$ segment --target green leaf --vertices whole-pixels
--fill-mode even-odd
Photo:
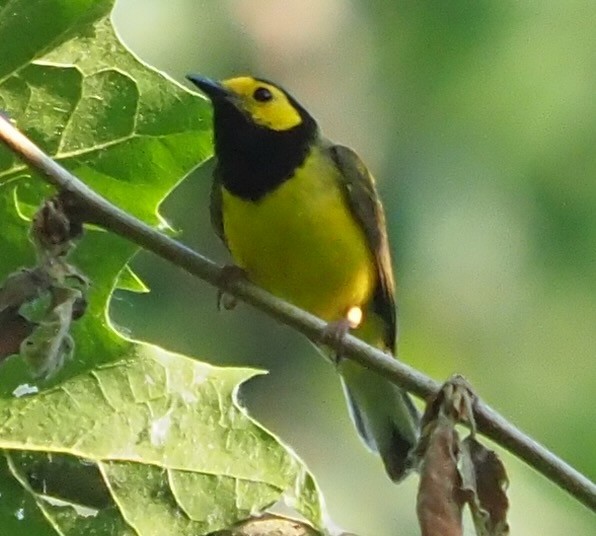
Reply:
[[[319,492],[311,475],[291,451],[248,417],[235,398],[238,385],[257,373],[248,369],[220,369],[162,349],[126,339],[112,327],[107,312],[113,289],[147,290],[126,265],[137,249],[124,239],[97,229],[89,229],[69,260],[91,280],[86,314],[73,324],[74,356],[51,381],[33,383],[21,357],[15,356],[0,364],[0,446],[6,457],[0,464],[0,524],[14,534],[203,534],[227,527],[283,499],[318,527],[324,522]],[[168,228],[157,212],[161,201],[211,151],[210,110],[205,101],[138,61],[118,40],[109,20],[110,0],[0,0],[0,105],[24,132],[51,156],[115,204],[151,224]],[[20,267],[35,266],[33,249],[27,238],[31,217],[42,200],[54,191],[5,148],[0,149],[0,281]]]
[[[88,507],[81,504],[81,499],[88,499],[92,493],[96,491],[96,482],[88,480],[89,464],[84,467],[77,461],[80,469],[78,473],[73,470],[73,463],[68,467],[63,463],[57,463],[48,456],[42,457],[32,453],[13,454],[6,452],[6,459],[10,471],[15,480],[22,486],[21,490],[25,492],[30,505],[28,510],[23,509],[18,511],[25,534],[33,533],[30,528],[30,515],[35,521],[35,516],[45,517],[45,526],[39,523],[39,534],[61,534],[75,536],[81,534],[105,534],[125,536],[133,536],[134,532],[125,522],[118,509],[105,501],[101,508]],[[64,500],[53,495],[53,484],[57,476],[62,482],[64,490],[69,490],[74,500]],[[34,490],[31,481],[36,482],[40,489]]]
[[[148,345],[128,343],[129,354],[117,363],[93,370],[36,395],[22,397],[0,407],[0,448],[10,451],[28,451],[27,457],[11,463],[14,475],[31,489],[31,474],[46,482],[42,493],[31,490],[31,494],[52,523],[61,527],[64,520],[48,507],[48,496],[55,500],[51,504],[61,512],[67,507],[73,513],[75,505],[92,511],[94,516],[113,516],[117,505],[120,516],[140,534],[204,534],[225,528],[284,499],[310,515],[320,526],[322,517],[316,486],[304,467],[278,440],[256,424],[237,403],[235,394],[239,384],[257,372],[249,369],[215,367]],[[109,491],[110,501],[97,494],[99,478],[81,477],[78,473],[88,473],[91,463],[99,468],[103,484]],[[57,470],[43,460],[46,456],[69,455],[85,462],[60,463]],[[89,523],[89,516],[67,515],[67,524]],[[56,482],[56,475],[65,480],[62,484]],[[76,498],[72,496],[73,485],[77,488]],[[64,504],[59,509],[56,500]]]
[[[34,534],[36,536],[55,536],[56,532],[51,527],[38,507],[33,496],[16,480],[12,476],[6,459],[3,455],[0,459],[0,522],[2,526],[3,533],[13,536],[22,536]]]
[[[0,105],[23,131],[55,159],[117,205],[150,223],[167,228],[157,211],[159,204],[190,170],[211,152],[209,110],[205,101],[139,62],[117,39],[109,19],[112,1],[0,0],[0,41],[15,48],[14,56],[0,56]],[[119,237],[92,230],[75,253],[74,262],[93,282],[87,315],[75,325],[76,356],[65,372],[71,374],[114,359],[122,340],[109,326],[105,310],[118,274],[123,274],[121,281],[128,288],[142,289],[127,273],[125,265],[137,249]],[[3,231],[0,241],[0,251],[10,251],[10,255],[0,255],[0,276],[33,262],[33,255],[25,239],[29,224],[21,216],[31,217],[32,209],[52,191],[5,148],[0,147],[0,221]],[[12,385],[26,380],[28,372],[19,360],[12,360],[4,365],[0,394],[9,395]],[[57,374],[55,382],[65,377]]]
[[[33,53],[18,54],[24,61],[16,65],[5,49],[0,60],[0,105],[34,141],[53,157],[119,206],[152,223],[161,223],[156,208],[167,193],[196,165],[210,154],[209,114],[206,102],[143,65],[122,46],[115,35],[107,14],[112,2],[52,0],[0,0],[0,41],[30,46],[31,36],[39,25],[45,30],[43,46]],[[0,186],[29,173],[9,151],[0,149]],[[65,16],[47,25],[48,17],[61,9]],[[19,18],[20,12],[26,12],[26,18]]]
[[[117,289],[137,293],[147,293],[151,291],[140,278],[137,274],[133,272],[129,265],[126,265],[122,271],[119,275],[118,280],[116,286]]]

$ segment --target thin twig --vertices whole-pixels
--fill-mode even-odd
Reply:
[[[0,140],[31,166],[41,172],[49,183],[75,198],[88,217],[105,228],[156,254],[192,274],[216,286],[222,286],[221,267],[182,244],[159,232],[107,201],[50,158],[7,120],[0,116]],[[476,408],[476,423],[479,431],[516,455],[592,510],[596,510],[596,485],[572,467],[516,428],[488,406],[479,401]],[[352,336],[347,336],[341,343],[342,356],[350,358],[422,398],[427,398],[439,391],[438,383],[409,366],[392,358]],[[316,341],[322,340],[325,323],[312,315],[287,303],[246,281],[238,280],[229,285],[224,290]]]

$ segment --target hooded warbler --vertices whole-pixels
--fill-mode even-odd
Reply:
[[[235,264],[243,270],[251,281],[278,296],[318,316],[332,325],[354,327],[354,334],[374,346],[395,355],[397,328],[393,275],[383,210],[372,176],[356,153],[323,137],[315,120],[290,94],[270,81],[244,76],[219,82],[200,76],[187,76],[212,101],[216,165],[211,195],[211,220],[216,232],[230,251]],[[338,365],[351,416],[360,435],[369,448],[379,453],[390,478],[397,482],[408,472],[407,456],[417,439],[419,424],[418,414],[409,397],[393,384],[351,360],[339,360]]]

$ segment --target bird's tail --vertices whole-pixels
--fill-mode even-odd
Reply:
[[[351,415],[360,436],[370,449],[380,454],[389,478],[396,482],[402,479],[409,472],[408,454],[415,445],[419,434],[419,415],[410,398],[406,393],[382,377],[354,362],[346,359],[340,362],[339,367],[343,385]]]

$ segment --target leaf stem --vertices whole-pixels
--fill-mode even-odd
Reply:
[[[209,259],[154,229],[106,200],[53,160],[23,134],[8,120],[0,115],[0,140],[32,167],[40,172],[48,182],[72,197],[90,220],[150,251],[199,278],[221,288],[224,280],[221,276],[222,268]],[[478,401],[475,410],[477,430],[517,456],[592,510],[596,512],[596,484],[514,426],[483,402]],[[422,398],[427,398],[436,393],[440,387],[438,383],[411,367],[368,345],[349,334],[341,343],[342,356],[352,359]],[[224,290],[316,341],[322,340],[325,326],[323,321],[304,311],[275,297],[245,280],[237,280],[226,286]]]

